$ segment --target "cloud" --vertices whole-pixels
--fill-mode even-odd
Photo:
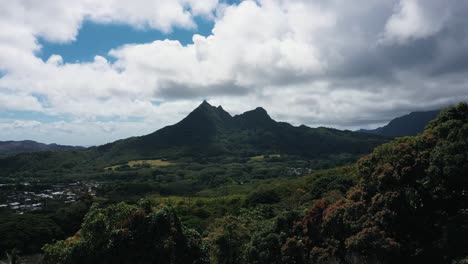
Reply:
[[[38,100],[34,96],[26,94],[22,94],[6,93],[0,91],[0,111],[12,110],[33,111],[42,111],[42,106]]]
[[[0,109],[36,111],[55,116],[70,115],[74,121],[62,123],[59,127],[76,128],[75,121],[92,130],[103,143],[106,133],[123,137],[149,132],[180,119],[205,98],[233,113],[238,113],[259,106],[266,108],[274,118],[294,123],[315,126],[323,125],[341,128],[352,128],[377,126],[394,117],[412,111],[438,108],[467,98],[468,48],[468,31],[465,17],[468,7],[466,1],[409,0],[391,1],[366,0],[357,5],[351,1],[331,0],[306,1],[302,0],[273,0],[243,1],[234,5],[220,4],[214,0],[161,0],[157,1],[141,0],[131,2],[118,0],[88,1],[50,1],[43,3],[22,0],[9,2],[0,11],[0,68],[5,74],[0,80]],[[210,36],[193,35],[193,44],[183,45],[177,40],[158,40],[148,43],[123,45],[109,50],[110,61],[98,55],[93,61],[84,63],[64,63],[59,53],[43,61],[35,55],[40,49],[38,37],[57,42],[73,42],[84,19],[99,23],[125,23],[137,28],[154,28],[167,33],[176,27],[190,28],[196,26],[194,18],[198,16],[215,21]],[[82,142],[86,136],[94,137],[86,134],[72,133],[67,135]],[[96,122],[102,117],[119,119],[101,126]],[[136,117],[145,121],[128,123],[124,120]]]
[[[40,48],[36,40],[37,36],[49,41],[62,43],[75,40],[81,25],[85,19],[98,23],[122,23],[131,25],[138,28],[150,28],[168,32],[175,27],[189,28],[196,27],[194,16],[201,16],[212,17],[212,13],[218,4],[216,0],[135,0],[130,2],[123,0],[102,0],[98,1],[86,0],[67,1],[63,0],[53,1],[41,1],[20,0],[3,2],[0,12],[0,39],[2,44],[9,43],[19,44],[19,48],[30,50],[36,50]]]
[[[398,4],[395,12],[386,23],[384,38],[389,41],[395,41],[399,43],[406,43],[407,41],[422,38],[426,38],[435,34],[442,30],[451,15],[451,1],[424,0],[401,0]]]
[[[0,116],[0,122],[1,140],[21,140],[28,139],[46,143],[56,143],[70,145],[80,145],[85,146],[98,145],[133,136],[138,136],[148,134],[165,125],[169,124],[175,120],[179,120],[186,116],[189,111],[197,106],[199,102],[194,102],[186,100],[178,100],[180,101],[163,103],[161,107],[152,108],[151,116],[146,117],[142,122],[141,120],[116,116],[110,117],[106,120],[102,118],[82,116],[71,120],[62,116],[57,116],[57,121],[40,121],[29,119],[22,120]]]
[[[34,120],[15,120],[8,126],[6,126],[7,130],[8,128],[15,129],[33,129],[39,127],[41,124],[42,123]]]

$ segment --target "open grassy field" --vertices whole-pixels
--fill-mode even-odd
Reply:
[[[282,156],[279,154],[273,154],[269,155],[262,155],[251,157],[250,158],[251,161],[262,161],[266,158],[279,158]]]
[[[138,160],[130,161],[125,164],[121,164],[108,167],[104,168],[107,170],[114,170],[122,166],[126,165],[130,167],[137,167],[146,165],[152,167],[150,168],[154,168],[172,165],[175,163],[171,163],[171,162],[158,159],[156,160]]]

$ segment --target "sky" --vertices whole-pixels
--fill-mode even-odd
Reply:
[[[132,136],[144,135],[179,121],[206,99],[213,105],[220,105],[233,115],[261,106],[275,119],[297,125],[324,126],[342,129],[374,128],[384,124],[393,118],[411,112],[441,108],[468,99],[468,0],[363,0],[359,1],[337,0],[246,0],[242,1],[196,0],[49,0],[45,1],[26,0],[2,1],[0,12],[0,140],[18,140],[29,139],[47,143],[92,146]]]

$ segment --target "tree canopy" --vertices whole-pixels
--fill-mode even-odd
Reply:
[[[94,206],[86,216],[79,233],[72,237],[44,247],[45,256],[44,263],[162,263],[181,264],[186,263],[201,264],[209,262],[207,257],[205,248],[200,236],[197,232],[187,229],[183,226],[173,210],[169,208],[154,210],[149,206],[138,206],[121,203],[103,209]]]
[[[299,263],[334,261],[341,263],[416,263],[449,263],[455,259],[467,256],[466,238],[468,234],[468,195],[468,105],[464,102],[442,112],[439,117],[430,123],[422,135],[414,137],[404,137],[379,147],[375,151],[358,162],[358,173],[361,178],[360,183],[351,189],[344,198],[334,203],[329,203],[323,199],[317,200],[303,219],[295,228],[295,234],[285,246],[293,248],[288,251],[297,253],[296,260],[300,259]]]

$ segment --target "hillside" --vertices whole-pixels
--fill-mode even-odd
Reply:
[[[203,156],[207,157],[221,155],[244,156],[253,156],[268,153],[276,153],[298,155],[311,158],[326,157],[330,155],[343,153],[360,154],[368,153],[375,147],[385,142],[387,138],[348,131],[344,131],[328,128],[310,128],[305,126],[295,127],[290,124],[273,120],[264,109],[260,107],[236,116],[232,116],[221,107],[214,107],[205,101],[178,124],[165,127],[149,135],[119,141],[95,148],[107,160],[123,159],[129,159],[153,157],[164,158],[171,158],[187,156]]]
[[[385,126],[370,130],[361,129],[360,132],[384,136],[394,137],[399,136],[414,136],[423,132],[424,128],[428,125],[431,120],[435,119],[440,112],[440,110],[432,110],[434,111],[417,112],[413,112],[409,114],[396,118],[392,120]]]
[[[45,144],[34,141],[28,140],[22,141],[0,141],[0,154],[11,154],[25,152],[48,151],[63,151],[76,150],[85,149],[82,147],[73,146],[69,146],[54,144]]]

